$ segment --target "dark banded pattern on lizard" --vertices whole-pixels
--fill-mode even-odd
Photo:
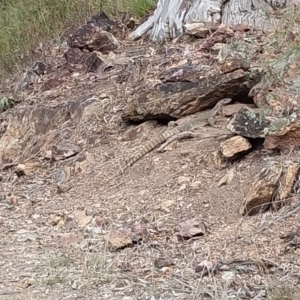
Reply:
[[[167,130],[163,132],[153,139],[147,142],[142,146],[136,150],[136,152],[133,156],[126,160],[122,169],[122,173],[126,169],[131,166],[141,158],[148,153],[168,139],[173,136],[181,132],[189,131],[196,128],[200,126],[204,126],[208,124],[214,127],[214,118],[219,112],[222,107],[227,104],[231,102],[231,98],[226,98],[219,101],[212,110],[205,111],[200,115],[193,119],[189,119],[175,127]]]

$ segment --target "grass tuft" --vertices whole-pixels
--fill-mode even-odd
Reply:
[[[1,96],[0,94],[0,113],[5,111],[13,107],[14,105],[14,99],[6,96]]]
[[[35,49],[36,45],[60,36],[68,30],[70,26],[80,24],[102,9],[112,17],[119,11],[127,11],[137,17],[139,17],[149,12],[155,6],[156,0],[52,0],[43,0],[39,1],[31,0],[7,0],[0,2],[0,68],[2,77],[8,73],[12,74],[20,70],[23,64],[29,60],[32,56],[32,50]]]

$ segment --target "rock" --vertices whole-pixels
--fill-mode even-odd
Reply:
[[[64,79],[62,78],[52,78],[48,79],[45,83],[44,81],[42,88],[41,86],[41,91],[43,92],[48,91],[54,89],[58,87],[62,84],[64,83]]]
[[[293,162],[284,162],[287,166],[281,179],[280,184],[278,188],[278,190],[272,203],[272,209],[277,210],[286,205],[287,205],[291,204],[292,198],[292,189],[300,167],[299,163]]]
[[[57,144],[52,146],[52,157],[54,161],[64,160],[65,159],[75,155],[80,152],[80,147],[76,145],[69,143],[65,141],[62,141]]]
[[[208,51],[217,43],[226,43],[226,42],[228,38],[233,36],[233,30],[228,27],[229,26],[220,25],[220,27],[214,32],[200,45],[199,50],[204,51]]]
[[[65,223],[63,218],[64,217],[60,216],[57,215],[53,217],[51,221],[51,224],[54,226],[62,227]]]
[[[58,172],[55,177],[55,180],[57,184],[62,184],[66,183],[69,179],[71,174],[70,168],[66,166]]]
[[[36,74],[41,75],[45,74],[45,73],[47,66],[45,63],[38,61],[36,62],[35,62],[32,68],[32,69]]]
[[[38,76],[34,71],[30,70],[25,73],[24,73],[22,78],[20,82],[16,85],[15,92],[16,93],[17,93],[25,89],[30,85],[37,81],[38,77]]]
[[[220,50],[217,57],[220,65],[220,69],[224,74],[232,70],[242,68],[240,69],[247,70],[250,68],[253,61],[260,50],[260,48],[256,47],[252,44],[244,42],[232,42],[234,43],[227,44],[223,47]],[[263,70],[258,68],[256,69],[260,71],[263,75]],[[249,87],[249,91],[250,90],[253,86]]]
[[[84,153],[80,153],[80,154],[76,156],[74,170],[74,174],[79,174],[79,173],[83,174],[86,170],[87,168],[94,159],[88,152]]]
[[[72,185],[70,183],[66,184],[59,184],[58,182],[57,187],[57,193],[61,194],[66,192],[70,190],[72,187]]]
[[[86,225],[90,223],[93,217],[94,216],[88,216],[84,210],[75,210],[73,213],[75,222],[77,223],[78,227],[82,228],[86,226]]]
[[[96,72],[98,69],[104,62],[95,52],[91,53],[85,53],[80,50],[81,49],[75,48],[71,48],[67,50],[67,51],[64,55],[68,63],[68,67],[69,71],[73,72],[76,70],[91,72]]]
[[[84,64],[85,62],[86,71],[91,72],[96,72],[101,65],[103,64],[103,60],[102,59],[98,57],[97,53],[93,52],[95,53],[92,53],[85,59]]]
[[[225,158],[231,158],[236,157],[237,154],[245,153],[247,151],[252,148],[252,146],[249,141],[245,138],[241,136],[234,136],[220,143],[220,150],[222,154]]]
[[[289,151],[298,148],[300,145],[300,115],[293,114],[288,118],[279,118],[270,123],[269,127],[265,129],[266,135],[264,145],[265,148],[270,150],[273,149],[287,150]]]
[[[188,35],[194,36],[198,38],[206,38],[211,32],[215,32],[218,28],[217,24],[212,23],[196,22],[189,22],[184,25],[185,31]]]
[[[194,66],[184,65],[186,66],[181,66],[168,69],[159,74],[159,78],[163,83],[168,82],[198,82],[200,77],[204,76],[203,70],[197,70],[195,66]]]
[[[235,133],[245,137],[252,138],[260,138],[265,137],[265,128],[271,125],[271,120],[266,118],[263,111],[259,109],[254,109],[247,107],[242,107],[238,112],[229,122],[226,128]]]
[[[252,88],[249,93],[249,97],[252,97],[256,105],[261,108],[268,108],[270,111],[272,116],[279,118],[284,116],[286,117],[290,114],[298,111],[300,96],[298,91],[300,82],[299,69],[299,64],[300,54],[296,51],[291,52],[286,50],[281,56],[280,60],[270,60],[270,56],[276,57],[279,53],[272,51],[272,48],[268,48],[267,53],[267,61],[269,61],[267,68],[267,73],[258,84],[253,87]]]
[[[35,279],[31,277],[32,278],[25,278],[21,284],[21,287],[24,289],[28,288],[34,285],[36,281]]]
[[[206,229],[204,223],[197,218],[195,218],[186,221],[180,224],[178,229],[180,230],[175,234],[178,236],[182,238],[187,239],[197,236],[201,236],[205,234],[206,233]]]
[[[154,265],[156,268],[161,269],[165,267],[168,267],[174,265],[172,261],[168,258],[164,258],[162,257],[154,260]]]
[[[248,128],[248,133],[245,129],[235,127],[235,132],[245,136],[249,136],[249,131],[253,137],[265,137],[264,147],[267,149],[277,149],[289,151],[296,148],[300,145],[300,141],[299,137],[300,131],[300,127],[299,102],[300,98],[299,91],[300,78],[298,70],[300,54],[296,51],[291,53],[288,51],[281,55],[280,61],[273,60],[269,63],[267,76],[263,76],[261,81],[250,89],[249,96],[253,98],[255,104],[259,107],[260,115],[256,115],[253,119],[260,120],[254,131],[253,128]],[[276,53],[268,53],[268,56],[276,56]]]
[[[38,104],[34,106],[15,108],[9,115],[8,127],[0,140],[0,165],[15,161],[19,159],[23,161],[31,157],[47,157],[52,158],[52,154],[50,150],[58,151],[54,155],[56,159],[62,158],[69,155],[74,155],[79,149],[77,146],[73,149],[74,144],[71,139],[77,140],[85,136],[85,140],[94,135],[93,126],[89,131],[87,136],[86,130],[81,127],[79,122],[96,122],[97,120],[95,116],[96,112],[101,111],[101,107],[97,104],[97,98],[79,97],[78,98],[55,106],[48,104]],[[59,153],[59,148],[57,140],[61,141],[61,135],[67,136],[66,134],[71,126],[77,129],[63,142],[73,145]],[[56,145],[53,150],[52,147],[53,145]]]
[[[223,74],[216,68],[212,69],[212,73],[201,77],[198,82],[167,82],[156,86],[155,89],[146,92],[143,86],[143,91],[139,90],[135,92],[125,108],[122,115],[123,121],[137,121],[155,119],[172,120],[186,116],[206,109],[214,106],[221,98],[232,98],[242,92],[246,92],[248,88],[245,85],[245,81],[250,86],[260,80],[260,73],[255,71],[254,73],[239,69]]]
[[[249,67],[253,59],[260,50],[260,48],[255,46],[252,42],[252,44],[245,42],[237,41],[239,42],[235,42],[229,43],[225,45],[220,50],[218,54],[217,58],[220,63],[223,63],[227,61],[231,58],[239,59],[237,60],[239,61],[244,60],[244,64],[248,65]],[[231,30],[230,33],[228,34],[231,34]],[[223,31],[225,30],[224,28]]]
[[[84,59],[85,56],[86,58],[86,53],[82,52],[82,50],[78,48],[69,48],[64,54],[64,56],[67,62],[72,66],[81,65]]]
[[[69,37],[68,42],[68,47],[73,48],[85,49],[91,52],[94,51],[99,51],[106,54],[113,50],[117,49],[119,47],[119,43],[115,37],[111,33],[107,32],[96,26],[92,23],[88,24],[85,24],[76,29],[74,33]]]
[[[276,162],[272,162],[270,166],[263,169],[260,173],[255,176],[253,181],[247,194],[241,206],[240,211],[241,214],[246,215],[244,214],[253,215],[265,211],[271,204],[274,194],[278,188],[279,180],[282,175],[283,171],[282,165]]]
[[[263,72],[257,68],[250,68],[250,62],[257,50],[248,43],[234,43],[229,45],[225,45],[220,51],[218,55],[218,60],[208,68],[199,68],[199,65],[190,63],[170,69],[161,73],[160,78],[164,83],[158,84],[152,89],[146,90],[144,86],[136,89],[129,100],[123,112],[122,117],[124,121],[137,121],[154,119],[173,120],[213,107],[221,98],[234,98],[244,93],[248,93],[252,87],[256,85],[261,79]],[[227,27],[220,27],[219,32],[227,33]]]
[[[93,25],[98,27],[105,31],[111,31],[116,25],[116,23],[110,19],[109,18],[105,13],[106,12],[101,11],[101,12],[91,17],[91,20],[87,21],[87,24],[93,24]]]
[[[130,29],[134,29],[134,28],[136,24],[136,20],[135,20],[132,18],[131,18],[126,25],[127,28]]]
[[[277,117],[270,115],[271,111],[258,108],[254,109],[247,107],[243,107],[238,112],[229,122],[227,125],[227,129],[242,136],[252,138],[265,138],[264,145],[265,149],[272,150],[270,149],[291,150],[297,148],[300,144],[300,114],[294,113],[287,117]]]
[[[41,163],[39,160],[35,159],[28,161],[23,164],[18,164],[15,168],[15,172],[19,177],[25,175],[30,175],[35,173],[36,169],[40,168],[41,167]]]
[[[271,198],[275,191],[278,185],[278,181],[282,173],[282,169],[277,167],[273,168],[265,168],[257,175],[255,177],[254,181],[251,186],[246,196],[240,209],[240,213],[244,215],[244,214],[253,215],[258,213],[267,209],[270,204]]]
[[[127,246],[132,244],[132,241],[127,232],[119,230],[111,229],[105,237],[105,240],[109,250],[111,251],[115,251],[121,248],[123,248]]]
[[[148,233],[148,230],[141,225],[139,224],[138,224],[131,227],[127,230],[130,237],[132,241],[132,242],[137,243],[143,240],[147,237]]]

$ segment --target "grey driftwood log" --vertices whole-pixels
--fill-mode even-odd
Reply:
[[[275,11],[284,7],[300,3],[300,0],[159,0],[156,9],[152,15],[134,31],[129,35],[133,39],[139,39],[142,35],[147,34],[151,40],[160,42],[170,38],[175,38],[184,33],[184,25],[192,22],[196,20],[202,22],[222,23],[233,27],[239,24],[244,24],[255,29],[260,30],[270,28],[276,20],[270,15]],[[267,18],[266,15],[270,16]]]

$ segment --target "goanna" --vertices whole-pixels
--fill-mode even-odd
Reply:
[[[214,118],[219,112],[222,107],[227,104],[233,99],[227,98],[221,100],[216,104],[212,110],[205,111],[200,115],[193,119],[189,119],[175,127],[167,130],[163,132],[153,139],[147,142],[136,150],[134,155],[127,159],[126,159],[124,164],[122,168],[122,172],[132,165],[145,155],[154,149],[168,139],[173,136],[181,132],[189,131],[194,129],[200,126],[204,126],[208,124],[215,127],[214,122]]]

